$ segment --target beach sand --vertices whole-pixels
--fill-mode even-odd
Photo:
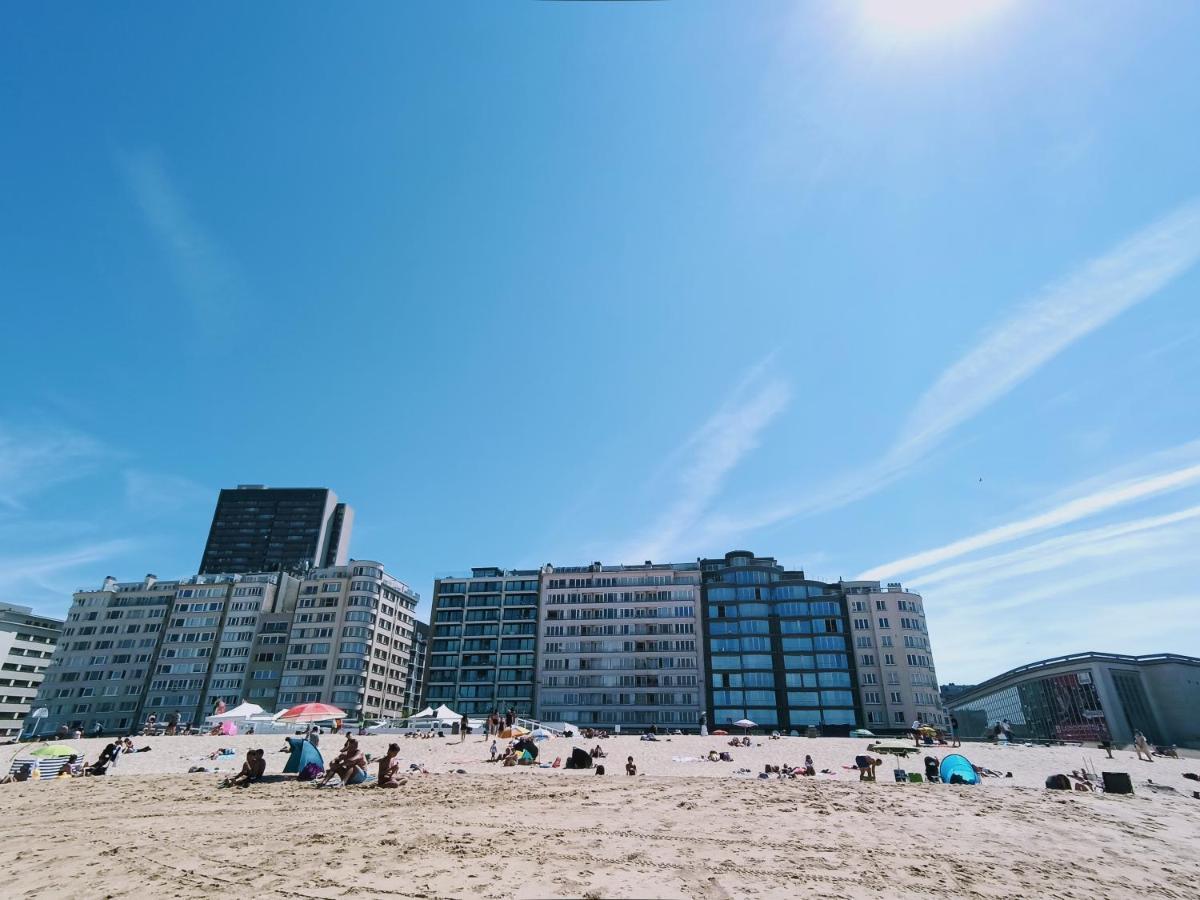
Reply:
[[[1200,769],[1198,758],[1137,763],[1131,752],[1117,751],[1114,761],[1095,749],[963,746],[973,762],[1015,775],[974,787],[894,783],[887,758],[878,783],[859,784],[856,773],[841,769],[867,744],[860,740],[787,738],[733,751],[716,738],[678,737],[649,744],[627,736],[604,741],[607,773],[501,767],[485,762],[487,741],[400,740],[402,761],[423,764],[432,774],[409,775],[400,790],[314,788],[283,776],[246,789],[218,789],[216,774],[181,774],[218,746],[235,747],[240,756],[219,765],[222,773],[235,772],[247,747],[267,749],[269,775],[283,769],[282,736],[135,738],[153,751],[122,758],[113,777],[4,785],[0,893],[3,897],[280,896],[311,898],[372,897],[1023,897],[1200,897],[1200,801],[1190,796],[1200,785],[1181,776]],[[1134,797],[1045,791],[1045,776],[1081,767],[1084,757],[1098,769],[1131,773]],[[767,762],[801,763],[806,752],[837,777],[780,782],[733,775],[739,767],[759,772]],[[734,763],[674,762],[671,757],[698,756],[710,748],[731,751]],[[541,757],[551,760],[589,742],[556,739],[542,744]],[[392,736],[364,738],[364,750],[379,755]],[[327,759],[335,755],[342,739],[325,735],[321,749]],[[105,742],[85,739],[71,743],[93,757]],[[628,754],[646,775],[623,775]],[[1175,788],[1177,793],[1156,793],[1146,780]],[[906,767],[920,772],[924,751]]]

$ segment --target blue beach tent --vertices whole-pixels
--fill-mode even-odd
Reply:
[[[968,759],[960,754],[952,754],[945,757],[941,762],[939,774],[943,783],[950,784],[955,775],[959,776],[963,784],[979,784],[979,777]]]
[[[319,751],[307,739],[287,736],[286,740],[290,748],[290,754],[289,759],[284,769],[284,773],[300,773],[308,763],[314,763],[324,772],[324,766],[323,759]]]

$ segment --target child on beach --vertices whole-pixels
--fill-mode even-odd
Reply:
[[[490,747],[490,761],[496,761],[498,754],[498,746],[497,742],[494,738]]]
[[[627,775],[632,776],[637,775],[637,769],[632,756],[629,756],[625,767]]]

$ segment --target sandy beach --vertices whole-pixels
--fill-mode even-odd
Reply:
[[[962,749],[978,764],[1014,774],[976,787],[894,783],[888,762],[878,783],[859,784],[855,773],[840,768],[866,745],[858,740],[788,738],[734,751],[734,763],[674,762],[722,746],[720,739],[688,737],[649,743],[628,737],[605,740],[607,773],[501,767],[485,762],[487,742],[400,740],[404,764],[422,764],[431,774],[411,774],[399,790],[316,788],[282,777],[281,736],[138,738],[153,751],[123,758],[111,777],[5,785],[0,894],[7,897],[251,896],[336,897],[948,897],[1200,897],[1200,802],[1190,795],[1200,785],[1181,776],[1200,767],[1197,758],[1139,763],[1125,750],[1110,761],[1097,749],[969,746]],[[185,772],[219,746],[267,749],[270,780],[246,789],[218,789],[218,774]],[[1131,772],[1137,793],[1133,797],[1045,791],[1045,775],[1080,767],[1085,757],[1099,769]],[[734,770],[802,760],[806,752],[836,776],[780,782],[735,775]],[[574,742],[558,739],[542,744],[542,757],[566,756]],[[381,753],[389,737],[365,738],[366,752]],[[645,775],[626,777],[622,765],[630,754]],[[103,742],[84,740],[72,744],[94,756]],[[321,749],[328,760],[341,739],[325,736]],[[1159,794],[1145,785],[1147,778],[1177,791]],[[237,769],[233,760],[218,765],[223,774]]]

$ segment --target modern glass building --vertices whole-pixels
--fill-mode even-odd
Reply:
[[[512,708],[520,716],[532,716],[535,708],[535,654],[538,608],[539,570],[507,570],[491,567],[472,568],[470,577],[446,578],[435,580],[424,705],[446,704],[461,713],[477,716]]]
[[[713,727],[726,727],[745,717],[761,726],[788,732],[815,726],[827,734],[844,734],[861,723],[853,656],[848,645],[849,628],[846,601],[838,585],[808,580],[802,571],[787,571],[772,557],[757,557],[748,551],[733,551],[721,559],[701,559],[703,602],[703,639],[707,647],[710,672],[706,693],[709,721]]]
[[[1200,723],[1195,714],[1200,707],[1200,659],[1170,654],[1131,656],[1090,652],[1039,661],[1010,671],[985,682],[948,702],[959,723],[959,733],[964,737],[994,737],[998,727],[1017,739],[1094,742],[1109,739],[1122,743],[1130,743],[1134,731],[1141,730],[1151,742],[1200,747]]]
[[[325,488],[270,488],[259,485],[241,485],[234,489],[224,489],[220,492],[200,568],[200,574],[221,574],[250,572],[295,571],[307,568],[341,565],[347,562],[354,512],[347,504],[338,502],[336,494]]]

